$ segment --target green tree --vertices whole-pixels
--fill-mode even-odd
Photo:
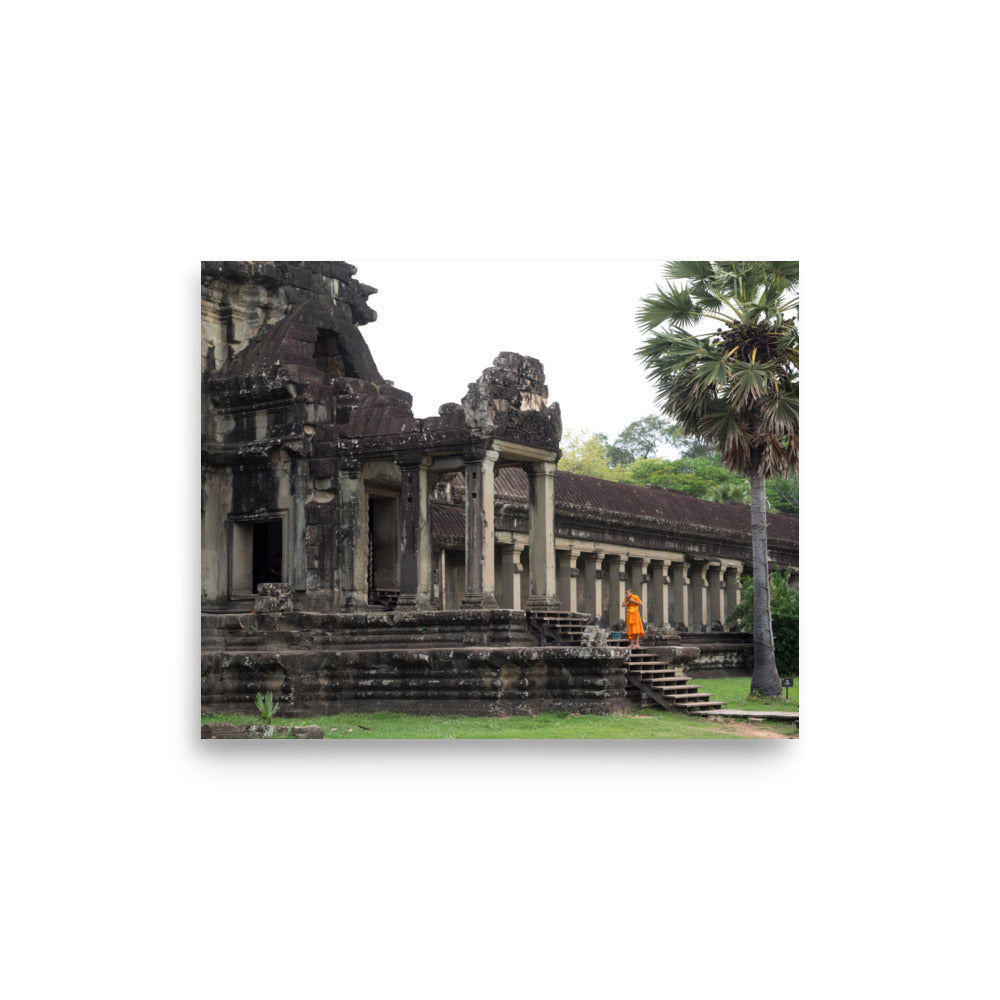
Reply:
[[[667,286],[642,299],[637,312],[638,325],[649,336],[636,351],[657,391],[657,400],[665,415],[676,420],[685,433],[715,445],[726,467],[750,479],[754,601],[754,666],[750,689],[769,696],[781,693],[780,677],[776,668],[767,565],[766,480],[798,469],[798,261],[670,261],[663,267]],[[707,321],[718,324],[714,332],[693,332]]]
[[[609,460],[613,466],[627,465],[639,459],[647,459],[654,455],[662,445],[673,440],[677,428],[660,415],[652,414],[631,423],[620,433],[613,444],[609,446]]]
[[[780,675],[785,676],[799,675],[798,646],[799,600],[798,592],[790,584],[788,570],[779,570],[770,574],[769,582],[771,599],[771,611],[774,634],[776,665]],[[747,631],[753,632],[754,614],[754,592],[752,579],[744,576],[740,600],[730,615],[728,621]]]
[[[589,435],[587,431],[576,433],[567,431],[561,443],[562,454],[558,464],[559,470],[571,472],[602,479],[621,480],[625,469],[613,469],[609,462],[606,438],[601,434]]]
[[[767,480],[766,489],[770,510],[791,514],[798,516],[799,510],[798,490],[799,484],[798,473],[787,477],[775,477]]]
[[[717,502],[739,503],[749,505],[751,501],[749,481],[745,478],[736,477],[727,482],[714,485],[704,498]]]
[[[625,481],[639,485],[652,485],[681,491],[700,498],[709,498],[714,489],[727,490],[733,489],[746,480],[728,470],[718,461],[708,457],[673,459],[639,459],[625,469]]]

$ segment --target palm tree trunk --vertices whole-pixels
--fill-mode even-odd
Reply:
[[[767,555],[766,492],[761,460],[756,460],[750,478],[751,504],[751,532],[753,571],[754,609],[754,666],[751,682],[751,692],[769,696],[780,695],[782,688],[776,665],[770,605],[770,592]]]

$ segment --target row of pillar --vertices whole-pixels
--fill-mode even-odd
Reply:
[[[494,467],[500,456],[498,451],[491,450],[469,450],[465,455],[465,592],[460,605],[467,608],[497,607],[494,518]],[[431,583],[431,552],[428,480],[431,457],[415,454],[402,454],[397,457],[401,478],[399,506],[400,526],[400,595],[397,606],[423,608],[430,607]],[[529,483],[529,542],[531,587],[527,603],[529,608],[554,608],[559,606],[556,587],[554,519],[554,461],[527,464]]]
[[[528,550],[528,585],[524,602],[526,610],[556,609],[580,612],[614,623],[624,616],[621,607],[627,588],[643,599],[644,620],[696,631],[724,623],[739,599],[739,565],[710,560],[705,561],[574,549],[556,549],[554,529],[554,462],[526,463],[529,481],[529,528],[527,542],[499,545],[501,584],[504,606],[521,610],[524,548]],[[500,454],[493,449],[465,453],[465,547],[463,608],[497,607],[497,547],[494,528],[494,468]],[[428,482],[431,457],[407,452],[396,457],[400,472],[400,607],[430,608],[431,604],[432,572]]]
[[[555,571],[552,607],[558,606],[564,611],[584,613],[613,624],[625,616],[622,606],[627,588],[635,592],[643,602],[643,620],[659,625],[668,624],[691,631],[708,630],[717,625],[723,626],[739,600],[741,564],[709,560],[701,561],[666,557],[660,558],[559,548],[548,565]],[[527,567],[530,582],[533,573],[532,546],[521,542],[499,543],[500,587],[504,607],[522,609],[522,574]],[[528,593],[537,595],[543,588],[529,583]],[[528,567],[524,566],[524,548],[528,550]]]

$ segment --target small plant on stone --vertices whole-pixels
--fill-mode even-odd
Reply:
[[[265,725],[272,725],[275,717],[279,709],[279,705],[275,703],[273,695],[270,691],[263,695],[258,691],[255,701],[255,705],[261,717],[261,722]]]

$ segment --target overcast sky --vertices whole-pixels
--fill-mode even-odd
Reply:
[[[379,289],[368,301],[378,314],[378,321],[361,328],[381,374],[412,395],[416,417],[434,416],[444,402],[457,402],[501,350],[537,357],[544,366],[550,401],[560,403],[564,431],[605,432],[612,441],[626,425],[655,411],[654,392],[633,352],[642,340],[634,318],[641,297],[655,291],[663,261],[385,261],[352,259],[359,281]]]

